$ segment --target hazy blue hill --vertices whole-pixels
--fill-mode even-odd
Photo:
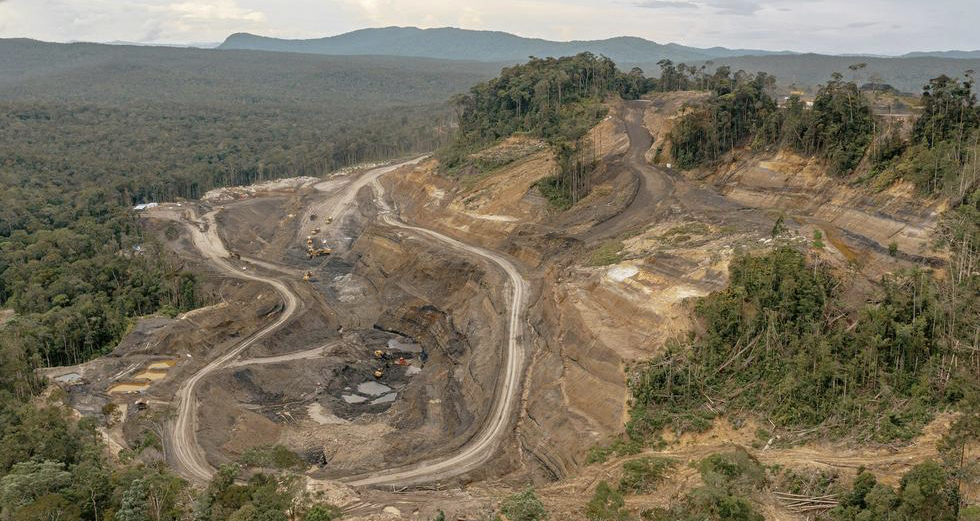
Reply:
[[[932,57],[956,59],[980,59],[980,50],[968,51],[951,50],[949,51],[939,51],[913,52],[903,55],[903,57]]]
[[[518,36],[504,32],[467,30],[455,28],[422,29],[411,27],[389,27],[387,28],[365,29],[326,38],[302,40],[290,40],[271,38],[244,33],[231,35],[218,49],[242,49],[338,55],[383,55],[425,57],[458,60],[470,60],[494,62],[523,62],[530,56],[544,57],[572,55],[587,51],[604,55],[620,63],[655,63],[664,58],[676,61],[691,61],[738,55],[774,54],[768,51],[727,49],[720,47],[701,49],[674,44],[662,44],[635,37],[619,37],[602,40],[559,42]]]
[[[367,56],[316,56],[300,54],[110,45],[83,43],[61,44],[22,39],[0,39],[0,99],[67,101],[109,104],[143,101],[217,105],[235,103],[265,106],[280,104],[291,106],[348,106],[375,109],[383,107],[443,103],[452,95],[498,74],[501,65],[481,62],[453,62],[433,59]]]

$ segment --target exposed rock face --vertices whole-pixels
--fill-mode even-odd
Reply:
[[[802,243],[817,229],[823,230],[832,251],[843,262],[858,260],[866,278],[875,279],[902,260],[930,262],[929,239],[943,205],[922,206],[904,186],[879,193],[849,187],[826,176],[818,162],[784,154],[768,157],[748,155],[720,169],[692,174],[701,176],[697,182],[673,172],[663,176],[665,193],[656,210],[630,207],[645,187],[625,166],[630,143],[626,127],[638,104],[614,105],[610,117],[593,135],[601,134],[603,166],[595,175],[593,193],[569,211],[559,214],[549,211],[533,184],[553,171],[544,150],[471,181],[456,181],[436,174],[434,164],[386,180],[397,205],[405,217],[469,242],[509,253],[523,263],[537,287],[529,319],[532,350],[524,382],[523,411],[516,430],[525,475],[544,482],[575,474],[583,464],[588,449],[622,432],[628,407],[625,372],[631,362],[651,357],[671,338],[682,338],[691,326],[688,300],[725,286],[728,262],[735,252],[765,248],[778,213],[754,210],[780,210],[793,218],[787,238]],[[686,104],[702,98],[704,93],[667,93],[648,103],[639,119],[652,135],[645,162],[663,165],[670,162],[668,132]],[[604,267],[588,267],[590,252],[609,241],[619,244],[616,259]],[[888,243],[896,242],[900,251],[898,262],[887,258]],[[700,186],[706,180],[714,189]]]
[[[456,256],[418,239],[403,237],[372,226],[355,243],[350,255],[353,260],[355,274],[366,278],[385,304],[384,311],[377,317],[375,327],[410,337],[425,348],[428,357],[424,369],[390,410],[388,423],[398,429],[387,438],[389,462],[398,459],[421,459],[452,450],[474,434],[489,411],[502,362],[505,325],[506,281],[501,274],[467,258]]]
[[[848,236],[855,245],[843,253],[853,261],[869,255],[864,249],[886,254],[888,245],[893,241],[901,254],[908,260],[930,263],[932,235],[945,204],[940,200],[926,205],[909,184],[899,184],[877,193],[851,187],[842,180],[826,176],[819,161],[787,152],[781,152],[772,156],[748,156],[729,165],[707,178],[729,198],[746,206],[777,209],[793,215],[811,219],[815,226],[837,229]]]

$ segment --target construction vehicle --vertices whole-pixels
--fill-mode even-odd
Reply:
[[[229,257],[236,260],[241,260],[241,255],[235,252],[230,252]]]
[[[325,224],[331,224],[333,219],[331,219],[333,218],[328,216],[328,217],[325,218]]]
[[[396,365],[403,366],[409,366],[410,362],[404,358],[400,356],[395,362]]]
[[[385,353],[381,350],[375,350],[374,353],[374,357],[377,359],[384,359]]]
[[[333,251],[329,248],[321,248],[317,249],[310,246],[307,251],[309,258],[312,258],[324,255],[330,255]]]
[[[303,278],[304,281],[309,281],[313,278],[313,274],[312,271],[306,271]]]
[[[384,375],[384,370],[383,368],[379,368],[375,370],[373,374],[376,379],[381,379]]]
[[[320,233],[321,229],[318,227],[313,229],[312,234],[315,235],[319,233]]]

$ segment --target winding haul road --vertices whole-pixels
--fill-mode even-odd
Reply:
[[[191,231],[193,243],[198,250],[212,261],[215,266],[232,276],[266,283],[272,286],[282,297],[285,307],[277,320],[245,340],[195,373],[178,388],[176,395],[179,404],[171,435],[172,454],[178,467],[187,477],[200,482],[207,482],[215,471],[207,461],[197,442],[197,423],[196,419],[197,405],[195,390],[199,382],[209,374],[224,367],[231,361],[256,342],[282,327],[295,313],[299,306],[298,297],[284,284],[278,280],[242,272],[227,261],[228,254],[218,234],[213,212],[204,216],[208,225],[206,232],[194,225],[187,225]]]
[[[395,469],[389,469],[342,480],[352,486],[385,485],[410,485],[458,476],[477,468],[491,458],[499,445],[500,440],[507,435],[511,417],[517,400],[524,355],[523,347],[521,343],[522,319],[526,309],[528,284],[514,264],[503,256],[485,249],[466,244],[434,231],[406,224],[397,218],[385,200],[383,187],[379,181],[379,175],[371,179],[382,222],[390,226],[410,231],[437,240],[454,250],[485,259],[505,272],[509,279],[511,296],[506,353],[505,371],[499,381],[492,412],[476,436],[465,445],[455,454],[441,459]]]
[[[355,200],[357,192],[370,184],[374,190],[380,218],[385,224],[434,239],[459,252],[479,257],[504,271],[510,280],[510,305],[505,371],[498,381],[497,391],[492,411],[478,433],[454,454],[443,458],[404,467],[383,470],[344,479],[350,486],[387,485],[410,485],[453,477],[477,468],[491,458],[506,435],[517,401],[524,355],[524,347],[520,344],[528,284],[514,264],[502,255],[461,242],[434,231],[406,224],[397,218],[385,200],[384,190],[378,178],[402,166],[418,163],[419,159],[404,163],[372,169],[348,184],[336,198],[330,215],[335,221],[345,213]],[[211,373],[230,365],[233,360],[249,347],[282,327],[300,308],[299,298],[281,280],[241,271],[227,260],[229,253],[221,241],[214,218],[215,211],[203,216],[207,225],[204,230],[196,223],[187,223],[195,247],[216,266],[231,276],[270,284],[282,297],[285,307],[278,319],[231,349],[196,372],[180,386],[176,394],[179,405],[170,436],[171,453],[176,467],[187,477],[198,482],[207,482],[215,472],[197,442],[197,404],[195,393],[198,384]],[[297,354],[270,358],[286,360],[304,356],[323,347]]]

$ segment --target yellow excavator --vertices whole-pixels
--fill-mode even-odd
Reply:
[[[311,271],[306,271],[303,278],[304,281],[308,281],[312,280],[313,276],[313,272]]]
[[[379,368],[375,370],[373,374],[376,379],[381,379],[384,375],[384,370],[383,368]]]

